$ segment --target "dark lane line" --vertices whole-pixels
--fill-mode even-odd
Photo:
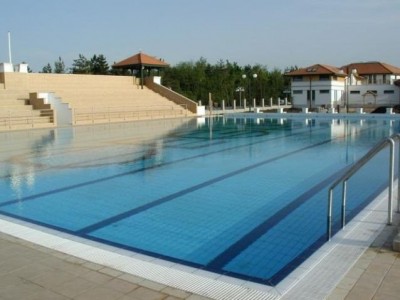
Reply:
[[[50,195],[71,190],[82,187],[103,182],[125,176],[130,175],[136,174],[147,170],[159,168],[194,159],[199,158],[205,157],[227,151],[235,150],[241,148],[246,148],[252,145],[260,144],[271,141],[280,139],[285,138],[289,136],[298,136],[299,133],[293,133],[288,135],[279,136],[269,139],[255,142],[251,143],[222,149],[192,156],[171,161],[156,165],[143,167],[133,171],[124,172],[119,174],[88,181],[68,186],[45,192],[25,197],[19,199],[15,199],[9,200],[0,204],[0,208],[1,207],[21,202],[30,200],[34,200],[41,197]]]
[[[311,145],[286,153],[277,156],[248,166],[240,169],[206,181],[196,185],[158,199],[149,203],[143,205],[114,216],[91,225],[76,232],[81,235],[83,234],[87,234],[92,231],[94,231],[131,216],[137,214],[154,207],[175,199],[184,195],[188,194],[205,187],[248,171],[283,158],[296,154],[306,150],[320,146],[331,142],[331,139],[330,139]]]
[[[287,217],[291,213],[307,201],[317,193],[330,184],[347,170],[350,166],[346,166],[323,180],[283,207],[272,216],[247,233],[223,252],[218,255],[210,262],[206,265],[211,269],[221,269],[244,250],[250,246],[275,226]]]

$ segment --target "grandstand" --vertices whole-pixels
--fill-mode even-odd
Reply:
[[[185,117],[195,116],[197,104],[181,95],[175,94],[172,102],[167,96],[173,92],[148,80],[150,87],[156,87],[157,93],[146,86],[141,86],[135,77],[127,76],[95,75],[60,74],[6,72],[0,74],[0,130],[8,130],[30,128],[100,123],[118,122],[136,120]],[[160,89],[166,92],[160,94]]]

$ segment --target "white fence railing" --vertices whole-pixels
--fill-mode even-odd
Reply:
[[[24,111],[18,110],[5,110],[0,112],[0,129],[5,130],[12,129],[20,127],[36,127],[40,124],[41,125],[48,123],[54,125],[55,120],[54,111],[50,109],[43,109],[41,110]]]
[[[93,123],[99,122],[98,123],[122,121],[145,119],[150,119],[174,117],[185,117],[189,114],[186,105],[181,105],[177,107],[176,105],[158,105],[156,106],[134,106],[112,107],[98,107],[94,106],[74,108],[73,111],[73,124],[92,122]]]

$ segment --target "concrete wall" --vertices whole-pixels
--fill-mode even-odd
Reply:
[[[153,77],[148,77],[150,78],[146,78],[145,82],[146,86],[157,93],[179,105],[183,105],[186,108],[191,112],[197,114],[197,103],[188,98],[184,97],[184,96],[173,91],[172,90],[165,87],[154,82]]]
[[[58,74],[36,73],[2,73],[3,77],[3,83],[5,84],[5,88],[10,89],[22,88],[27,89],[33,92],[38,91],[55,92],[53,91],[80,87],[97,88],[111,87],[116,86],[136,85],[136,81],[133,77],[125,76],[111,76],[91,75],[69,74]]]
[[[310,107],[309,99],[307,99],[308,91],[312,90],[315,95],[315,100],[311,101],[311,107],[316,107],[323,106],[330,107],[334,107],[337,105],[342,105],[344,99],[343,95],[345,86],[343,81],[339,80],[325,81],[326,80],[321,81],[317,80],[307,81],[296,81],[292,82],[292,92],[293,106],[298,107]]]

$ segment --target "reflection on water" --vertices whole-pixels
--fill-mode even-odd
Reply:
[[[17,199],[21,198],[23,190],[31,190],[35,184],[37,173],[48,170],[56,170],[97,167],[101,165],[130,164],[137,161],[143,161],[143,167],[159,166],[163,160],[163,144],[162,137],[177,131],[196,128],[196,120],[191,119],[183,120],[166,120],[89,126],[69,127],[53,129],[0,133],[0,141],[2,145],[0,152],[0,176],[12,190]]]
[[[208,146],[203,142],[212,143],[222,143],[227,139],[239,139],[243,137],[254,139],[268,135],[273,131],[288,134],[293,131],[300,129],[310,132],[311,139],[313,130],[320,128],[328,128],[333,142],[346,142],[349,146],[363,129],[376,123],[376,129],[368,132],[370,142],[398,131],[398,123],[391,120],[374,120],[370,121],[356,120],[276,119],[265,119],[261,118],[253,119],[233,118],[227,119],[219,117],[213,118],[179,119],[87,126],[71,127],[37,130],[22,132],[9,132],[0,134],[0,141],[2,146],[0,152],[0,177],[12,190],[17,199],[21,197],[23,190],[31,190],[35,184],[37,174],[46,171],[59,171],[67,169],[78,169],[118,165],[134,172],[134,168],[147,169],[162,165],[166,160],[166,149],[169,148],[168,155],[174,155],[172,143],[165,144],[165,138],[182,138],[189,137],[198,139],[199,143],[191,143],[192,147],[200,148]],[[348,147],[345,154],[347,163],[352,163],[356,158]]]

